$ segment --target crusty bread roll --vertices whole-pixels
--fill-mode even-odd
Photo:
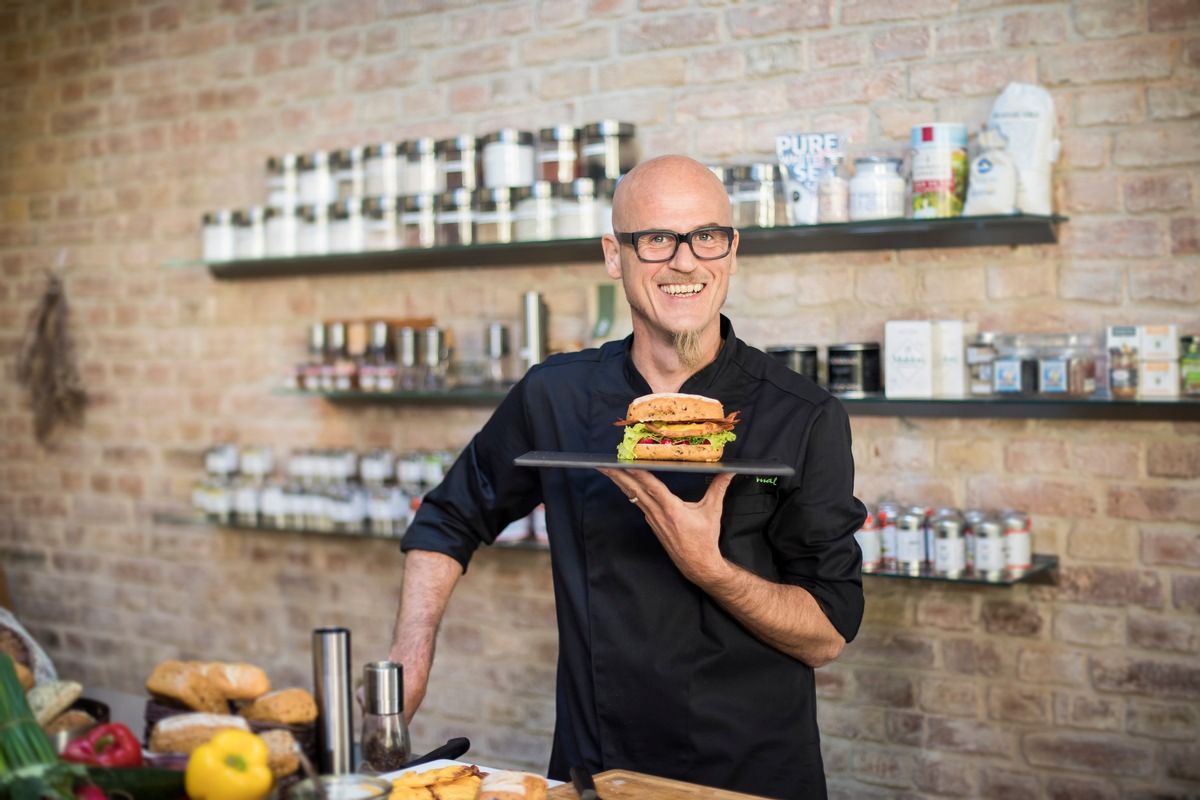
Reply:
[[[318,713],[315,701],[311,693],[302,688],[292,687],[269,692],[242,706],[238,713],[249,720],[260,722],[297,725],[311,723],[316,719]]]
[[[540,776],[518,771],[496,771],[488,774],[481,781],[476,796],[476,800],[544,800],[547,796],[547,781]]]
[[[196,711],[217,714],[228,714],[230,710],[229,704],[214,682],[199,670],[180,661],[170,660],[158,664],[146,682],[146,690],[156,698],[170,704],[178,705]]]
[[[44,732],[50,735],[61,732],[82,728],[96,723],[97,721],[92,715],[80,709],[70,708],[56,717],[43,727]]]
[[[699,445],[681,443],[673,444],[648,444],[639,443],[634,445],[633,452],[636,459],[647,460],[710,462],[719,461],[723,455],[724,443]]]
[[[268,766],[276,780],[292,774],[299,768],[299,758],[296,751],[296,740],[289,730],[279,728],[259,732],[259,737],[267,744],[269,756]]]
[[[190,754],[194,749],[207,742],[219,731],[229,729],[250,730],[249,724],[241,717],[230,714],[216,714],[195,712],[175,715],[163,718],[153,726],[149,741],[149,751],[157,753],[181,753]]]
[[[68,709],[80,696],[83,688],[81,684],[75,681],[64,681],[60,680],[47,682],[33,687],[26,694],[27,700],[38,724],[44,726]]]
[[[671,422],[690,422],[696,420],[722,420],[725,416],[723,404],[712,398],[699,395],[678,393],[654,393],[639,397],[632,401],[627,410],[627,420],[642,422],[652,421]]]
[[[238,701],[252,700],[271,690],[271,685],[268,677],[262,669],[252,664],[241,662],[205,662],[194,661],[186,663],[208,677],[227,700]]]

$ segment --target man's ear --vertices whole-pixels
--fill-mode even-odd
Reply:
[[[613,280],[620,280],[622,276],[622,268],[620,254],[620,245],[612,234],[605,234],[602,238],[602,244],[604,255],[606,272]]]

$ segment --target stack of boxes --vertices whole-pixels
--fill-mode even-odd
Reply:
[[[1179,353],[1179,341],[1176,325],[1144,325],[1139,327],[1140,341],[1138,396],[1149,398],[1178,398],[1180,393]]]
[[[943,397],[960,398],[966,396],[966,376],[964,360],[964,344],[966,336],[974,333],[974,326],[959,320],[900,320],[885,322],[885,342],[884,391],[887,398],[924,398]]]

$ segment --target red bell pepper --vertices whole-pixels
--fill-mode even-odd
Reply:
[[[83,764],[110,767],[139,767],[143,765],[143,755],[140,741],[126,725],[116,722],[98,725],[84,736],[67,744],[61,755],[64,760]]]

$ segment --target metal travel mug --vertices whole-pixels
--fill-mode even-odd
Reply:
[[[312,635],[314,695],[318,711],[318,748],[319,772],[325,776],[353,772],[352,753],[353,746],[350,630],[339,627],[316,628]]]

